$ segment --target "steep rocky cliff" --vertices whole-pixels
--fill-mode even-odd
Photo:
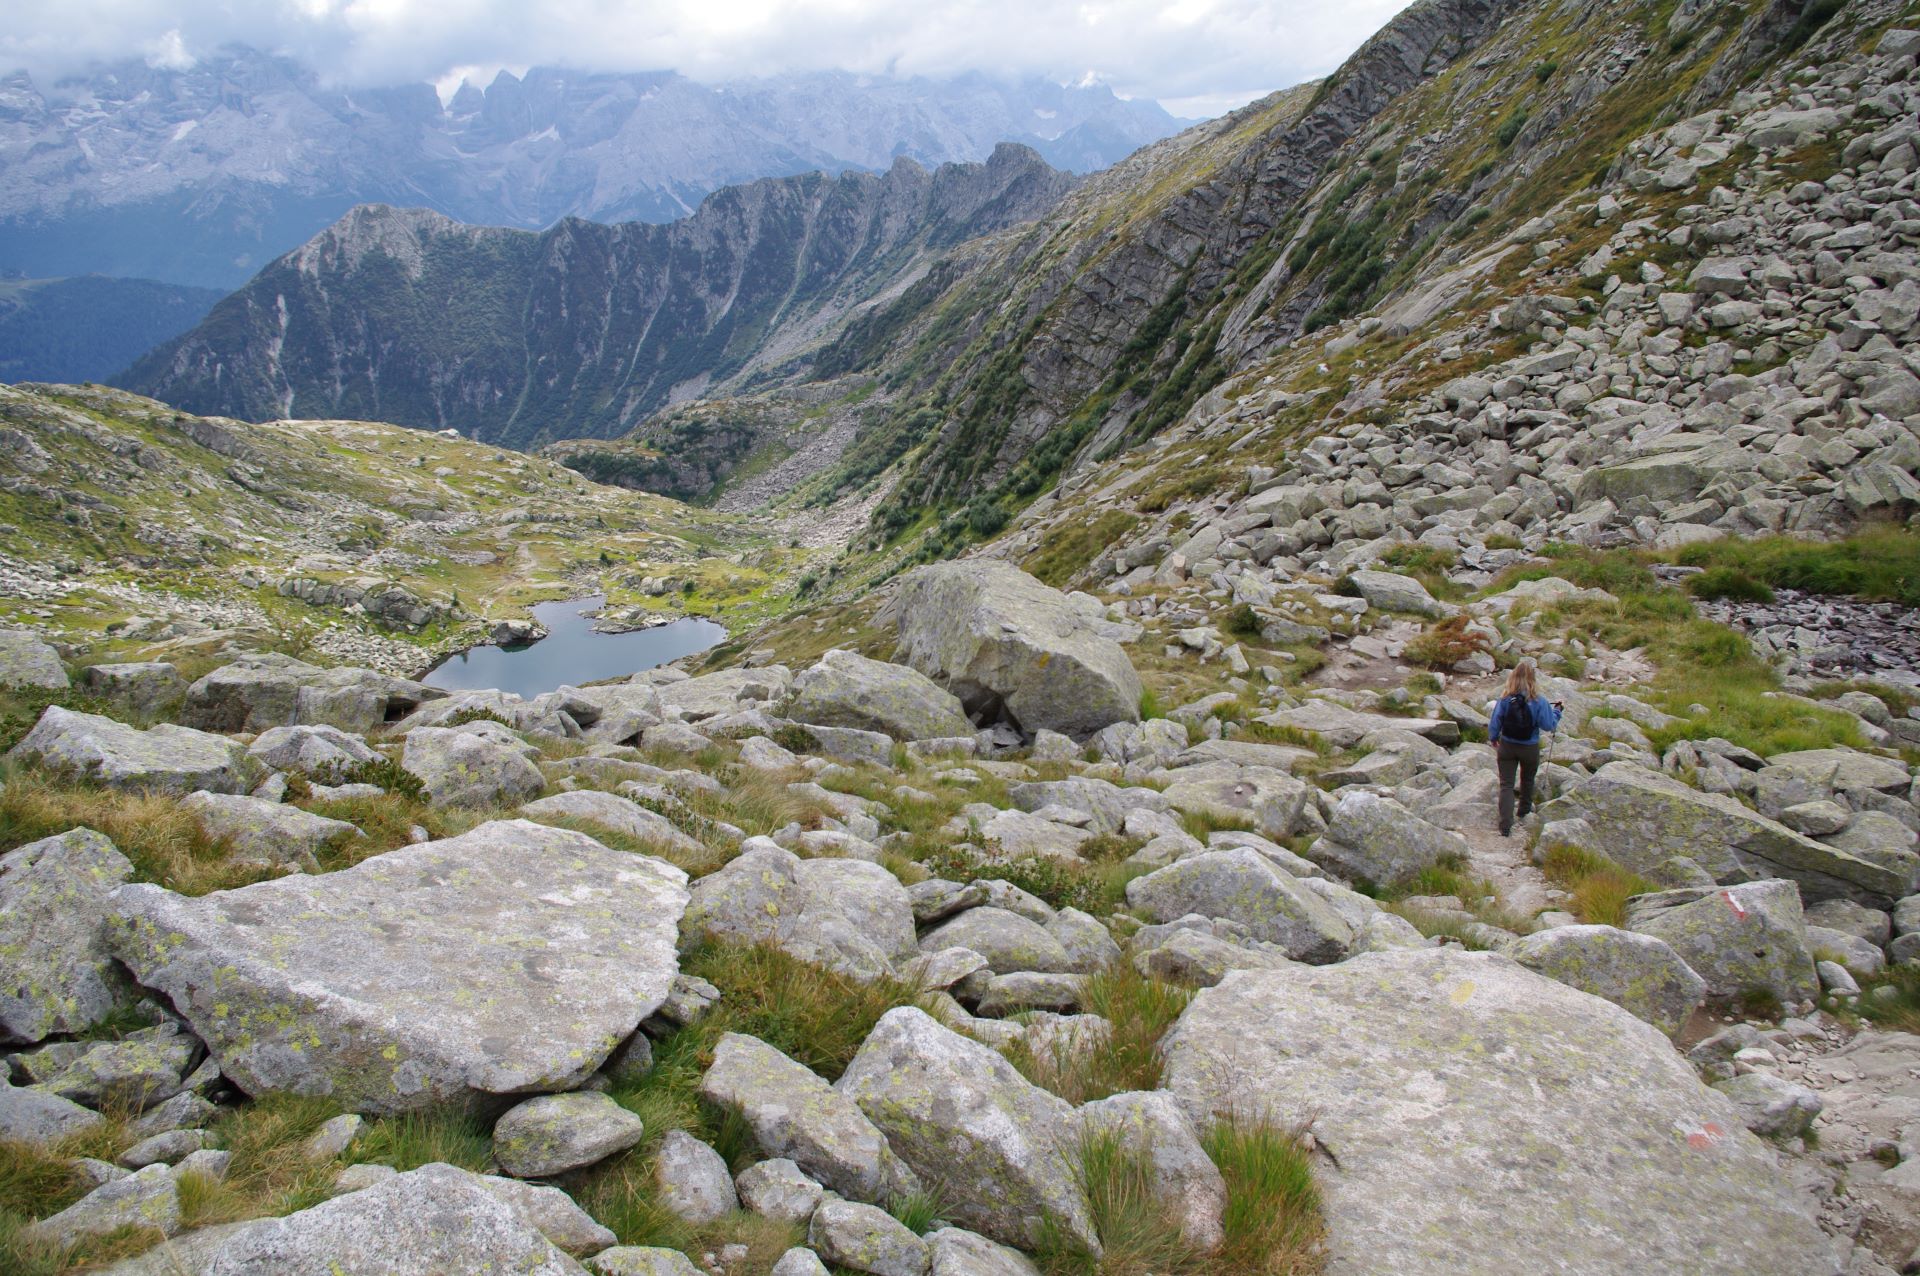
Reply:
[[[516,448],[565,437],[618,435],[661,406],[778,367],[848,313],[908,277],[932,254],[981,234],[1033,219],[1055,203],[1072,183],[1025,147],[1003,146],[984,164],[927,169],[903,159],[886,174],[805,175],[728,188],[709,198],[694,216],[670,225],[602,225],[570,219],[541,234],[462,226],[434,213],[374,206],[356,210],[324,234],[270,266],[188,335],[139,361],[123,382],[191,410],[253,418],[353,416],[460,431]]]

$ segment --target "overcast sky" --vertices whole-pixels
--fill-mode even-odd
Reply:
[[[67,73],[93,60],[141,57],[160,65],[183,66],[230,40],[290,53],[335,82],[360,85],[436,81],[456,86],[463,73],[484,84],[498,68],[546,64],[597,70],[673,69],[707,81],[799,70],[842,69],[866,73],[942,76],[972,70],[1003,74],[1040,74],[1062,83],[1094,79],[1127,96],[1157,98],[1178,116],[1214,115],[1266,92],[1325,74],[1405,4],[1406,0],[806,0],[63,0],[49,4],[17,0],[0,31],[0,66],[24,67],[39,77]]]

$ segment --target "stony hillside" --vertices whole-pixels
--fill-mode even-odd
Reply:
[[[737,629],[765,616],[763,596],[794,556],[735,522],[712,519],[677,503],[600,487],[556,465],[437,434],[358,421],[251,423],[192,416],[158,403],[100,387],[0,386],[0,620],[49,630],[94,659],[130,648],[193,662],[240,643],[416,675],[442,654],[483,641],[496,622],[523,620],[531,601],[605,593],[614,609],[711,613]],[[672,602],[644,591],[648,580],[673,580]]]
[[[584,470],[397,426],[200,419],[118,393],[58,386],[3,390],[7,593],[34,591],[0,644],[0,950],[21,974],[0,993],[0,1266],[35,1273],[512,1271],[687,1276],[1453,1276],[1456,1272],[1892,1276],[1920,1248],[1920,528],[1920,13],[1898,3],[1416,3],[1334,77],[1147,152],[1068,193],[1043,220],[961,242],[781,385],[674,406],[625,441],[554,449]],[[415,683],[372,617],[325,630],[313,589],[268,580],[285,572],[387,573],[423,605],[496,618],[549,587],[628,587],[633,605],[735,605],[729,639],[700,658],[528,697]],[[1523,660],[1559,708],[1527,807],[1503,833],[1489,710]],[[104,623],[116,598],[189,616],[215,596],[266,614],[199,643]],[[715,503],[703,511],[631,490],[658,484]]]
[[[542,234],[464,226],[425,211],[367,206],[270,266],[187,335],[150,353],[120,380],[187,409],[250,418],[359,416],[463,433],[507,446],[528,447],[559,438],[621,435],[657,408],[778,367],[942,247],[1043,214],[1072,183],[1027,148],[1004,146],[985,163],[925,169],[904,159],[885,174],[806,175],[731,187],[709,198],[693,216],[666,226],[565,221]]]

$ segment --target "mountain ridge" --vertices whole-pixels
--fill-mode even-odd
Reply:
[[[984,161],[1000,141],[1023,142],[1075,172],[1101,167],[1182,124],[1152,103],[1120,99],[1103,87],[1064,87],[1037,80],[1001,81],[979,74],[935,81],[822,73],[706,85],[671,72],[612,74],[537,67],[518,77],[504,71],[483,90],[468,83],[444,105],[430,84],[366,89],[330,88],[292,59],[235,46],[184,71],[123,62],[42,87],[21,72],[0,81],[0,225],[0,269],[31,275],[99,273],[234,287],[271,258],[309,238],[357,203],[426,205],[464,222],[543,230],[568,214],[603,221],[670,221],[691,214],[705,195],[730,184],[813,171],[884,170],[902,156],[927,164]]]

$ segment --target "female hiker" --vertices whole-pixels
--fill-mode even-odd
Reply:
[[[1559,724],[1563,703],[1546,701],[1538,692],[1534,661],[1523,658],[1510,674],[1503,694],[1492,710],[1487,734],[1495,749],[1500,789],[1498,802],[1499,830],[1502,836],[1510,835],[1515,817],[1515,785],[1517,772],[1519,787],[1519,818],[1524,819],[1532,812],[1542,731],[1553,731]]]

